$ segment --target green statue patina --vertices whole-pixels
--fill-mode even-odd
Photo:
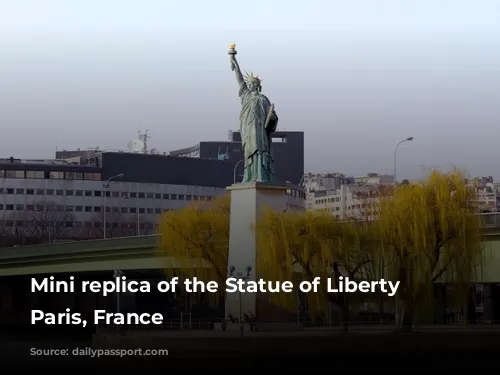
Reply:
[[[229,50],[231,69],[235,72],[237,81],[239,85],[239,95],[241,99],[242,108],[240,114],[240,130],[242,145],[244,156],[244,175],[242,183],[256,182],[275,182],[274,161],[271,146],[272,146],[271,135],[277,128],[278,118],[274,109],[274,106],[267,97],[261,94],[261,81],[257,75],[249,74],[243,75],[236,59],[236,52],[234,43]]]

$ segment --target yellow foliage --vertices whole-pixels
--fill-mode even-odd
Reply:
[[[224,285],[227,271],[227,267],[229,236],[229,222],[230,196],[229,195],[206,202],[197,201],[177,211],[169,211],[163,214],[159,221],[158,233],[161,234],[161,239],[158,247],[160,254],[175,260],[175,268],[167,267],[166,272],[169,277],[177,276],[181,278],[189,278],[196,277],[204,282],[217,281],[219,285]]]
[[[327,307],[326,303],[329,298],[326,287],[326,278],[330,277],[336,280],[339,275],[334,273],[337,265],[342,276],[369,278],[372,276],[371,260],[372,256],[371,252],[373,248],[369,244],[372,240],[369,227],[366,223],[352,222],[340,222],[327,213],[295,212],[277,212],[267,211],[256,225],[256,231],[258,248],[257,265],[258,278],[276,281],[293,281],[297,290],[299,281],[312,281],[316,277],[321,277],[321,282],[318,293],[309,293],[305,296],[309,313],[314,314],[325,311]],[[270,302],[293,311],[297,308],[299,294],[274,293],[267,295]]]
[[[473,202],[475,194],[466,184],[465,176],[457,170],[450,173],[433,172],[424,183],[402,186],[396,189],[392,197],[380,200],[379,217],[374,223],[380,242],[380,253],[387,267],[386,272],[389,279],[401,281],[399,292],[401,297],[410,308],[414,308],[419,304],[430,302],[433,297],[432,289],[434,282],[448,282],[466,288],[477,267],[482,261],[482,251],[479,234],[481,223],[480,219],[476,214]]]

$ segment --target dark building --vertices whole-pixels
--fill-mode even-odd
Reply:
[[[290,182],[295,185],[299,184],[304,173],[304,132],[292,131],[274,132],[272,138],[273,143],[272,145],[278,182]],[[232,132],[229,141],[224,141],[202,142],[192,147],[171,151],[169,155],[179,157],[217,160],[221,161],[225,160],[230,162],[234,166],[243,159],[243,155],[241,141],[241,136],[239,132]],[[239,181],[243,173],[243,163],[239,163],[236,173]]]
[[[223,188],[241,180],[244,168],[240,132],[232,132],[229,141],[201,142],[195,146],[179,150],[171,151],[169,155],[122,152],[109,152],[97,150],[81,151],[56,151],[56,159],[65,159],[72,163],[98,168],[103,180],[107,179],[118,174],[124,174],[123,181],[131,182],[218,187]],[[273,136],[273,150],[277,181],[283,183],[287,182],[298,186],[304,173],[304,132],[275,132]]]
[[[234,171],[235,163],[227,160],[204,159],[145,154],[110,152],[101,153],[99,162],[102,167],[103,180],[124,173],[123,181],[143,183],[153,183],[162,184],[219,187],[224,188],[234,183]]]

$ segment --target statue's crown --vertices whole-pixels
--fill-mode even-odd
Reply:
[[[253,73],[246,73],[245,77],[245,81],[248,83],[259,83],[260,85],[261,80],[258,75],[256,76],[255,77]]]

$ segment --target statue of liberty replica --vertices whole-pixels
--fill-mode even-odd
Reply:
[[[237,82],[239,85],[239,95],[241,99],[240,126],[240,130],[242,145],[244,156],[244,172],[243,183],[256,182],[266,182],[270,183],[275,182],[274,161],[271,146],[271,134],[277,129],[278,118],[274,110],[274,106],[267,97],[261,94],[262,87],[260,78],[252,73],[243,76],[236,58],[235,44],[232,44],[228,53],[230,57],[231,68],[235,73]]]

